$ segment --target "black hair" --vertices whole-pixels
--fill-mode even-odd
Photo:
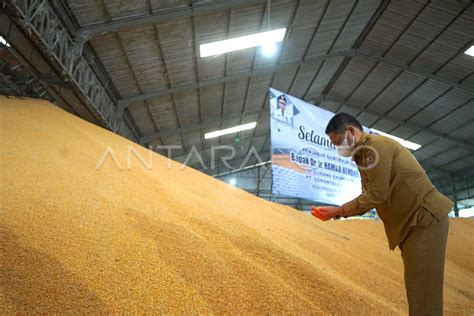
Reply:
[[[359,121],[355,118],[349,114],[345,113],[339,113],[332,117],[327,126],[325,132],[326,134],[333,133],[340,133],[344,132],[347,126],[351,126],[363,131],[363,128]]]

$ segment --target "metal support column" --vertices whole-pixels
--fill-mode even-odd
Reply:
[[[459,211],[457,195],[455,181],[454,176],[451,176],[451,186],[452,194],[454,202],[454,209],[455,217],[459,217]]]
[[[256,195],[258,198],[260,191],[260,171],[261,167],[258,167],[257,170],[257,180],[256,191]]]

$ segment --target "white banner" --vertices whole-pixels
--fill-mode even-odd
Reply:
[[[337,154],[336,149],[331,143],[325,132],[326,125],[335,113],[331,112],[271,88],[269,92],[272,154],[272,190],[273,194],[297,197],[329,204],[340,205],[358,196],[361,192],[360,176],[356,165],[350,158],[346,158]]]

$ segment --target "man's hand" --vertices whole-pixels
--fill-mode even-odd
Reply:
[[[311,214],[317,218],[323,221],[326,221],[335,217],[339,215],[343,215],[344,211],[343,207],[317,207],[313,206],[311,210]]]

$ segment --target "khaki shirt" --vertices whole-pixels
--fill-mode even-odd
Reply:
[[[430,181],[424,170],[410,151],[393,139],[378,135],[364,133],[356,148],[353,158],[357,165],[361,176],[362,188],[362,194],[353,200],[348,202],[343,205],[345,216],[360,215],[374,208],[383,222],[390,249],[393,249],[403,241],[408,233],[410,226],[415,225],[418,212],[423,207],[432,213],[436,218],[440,219],[448,215],[454,203],[437,190]]]

